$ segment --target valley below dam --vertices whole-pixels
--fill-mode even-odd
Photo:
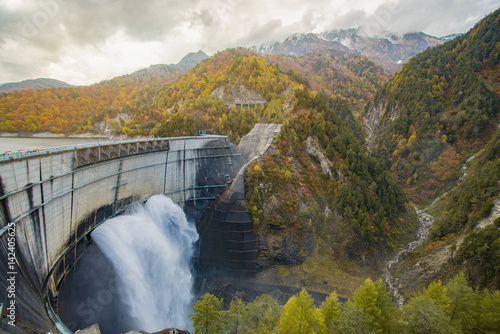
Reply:
[[[390,290],[398,306],[403,306],[405,302],[405,298],[400,291],[408,284],[410,280],[415,280],[410,273],[396,278],[393,273],[404,258],[405,254],[409,253],[417,249],[423,245],[427,238],[430,230],[434,221],[434,217],[427,212],[439,201],[448,195],[447,194],[462,182],[467,176],[467,164],[479,154],[478,152],[467,159],[462,167],[462,174],[458,179],[452,189],[445,192],[433,200],[433,202],[422,210],[414,206],[416,212],[419,220],[419,226],[417,231],[415,240],[409,242],[406,246],[399,249],[393,258],[385,262],[383,266],[383,270],[381,277],[389,290]],[[497,206],[500,202],[497,200],[490,216],[489,220],[492,221],[498,216],[498,210]],[[434,259],[438,267],[447,257],[447,255]],[[463,236],[458,239],[456,244],[459,247],[464,238]],[[450,252],[446,251],[446,254]]]
[[[428,234],[434,220],[432,216],[424,211],[414,207],[419,219],[419,227],[416,234],[416,239],[398,250],[395,256],[390,260],[385,262],[383,266],[383,271],[381,277],[386,285],[388,290],[390,290],[398,306],[403,306],[405,299],[399,291],[402,288],[400,280],[395,278],[392,273],[403,258],[404,254],[411,252],[423,245],[423,244],[427,238]]]

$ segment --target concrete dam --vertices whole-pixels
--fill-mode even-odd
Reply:
[[[143,203],[153,195],[164,194],[180,205],[192,220],[197,221],[200,238],[198,255],[195,259],[199,268],[206,270],[213,268],[245,273],[254,272],[256,268],[257,249],[250,218],[244,206],[243,176],[249,161],[265,151],[279,130],[281,126],[260,124],[235,148],[225,136],[205,136],[127,141],[65,148],[33,153],[0,161],[0,300],[0,332],[13,333],[71,333],[58,317],[58,291],[67,274],[92,242],[89,233],[108,219],[126,212],[136,204]],[[237,211],[243,224],[235,223],[231,211]],[[251,133],[259,129],[264,132],[252,137]]]

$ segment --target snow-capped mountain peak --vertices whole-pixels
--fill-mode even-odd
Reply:
[[[372,35],[367,33],[363,27],[357,27],[359,28],[339,29],[318,33],[296,33],[288,37],[282,43],[277,42],[273,44],[264,44],[260,46],[252,46],[253,50],[262,54],[276,54],[301,55],[318,48],[337,49],[346,48],[356,52],[360,52],[392,72],[396,71],[411,57],[430,47],[443,43],[456,37],[456,35],[450,35],[440,38],[428,35],[422,32],[412,33],[408,33],[402,36],[392,32],[388,31],[379,32]]]

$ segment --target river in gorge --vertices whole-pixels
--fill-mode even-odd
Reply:
[[[381,277],[388,289],[392,294],[394,299],[399,306],[403,305],[405,301],[404,297],[399,293],[400,283],[393,277],[392,272],[402,259],[403,255],[414,250],[423,245],[423,244],[427,238],[429,231],[434,221],[434,217],[428,213],[426,211],[434,205],[439,200],[449,193],[445,192],[434,200],[429,206],[422,210],[421,210],[414,206],[419,220],[419,227],[416,233],[416,238],[404,247],[400,248],[392,259],[384,263],[383,272]],[[457,186],[464,180],[467,175],[467,164],[476,157],[477,153],[468,158],[462,167],[463,174],[457,181]]]

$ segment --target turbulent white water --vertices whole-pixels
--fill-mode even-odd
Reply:
[[[159,331],[168,327],[187,328],[191,327],[188,316],[191,305],[193,280],[190,265],[194,244],[198,237],[194,224],[189,224],[182,209],[168,198],[162,195],[152,196],[143,206],[137,206],[132,214],[111,219],[94,230],[91,235],[94,241],[112,264],[118,277],[118,290],[123,303],[128,312],[133,330]]]

